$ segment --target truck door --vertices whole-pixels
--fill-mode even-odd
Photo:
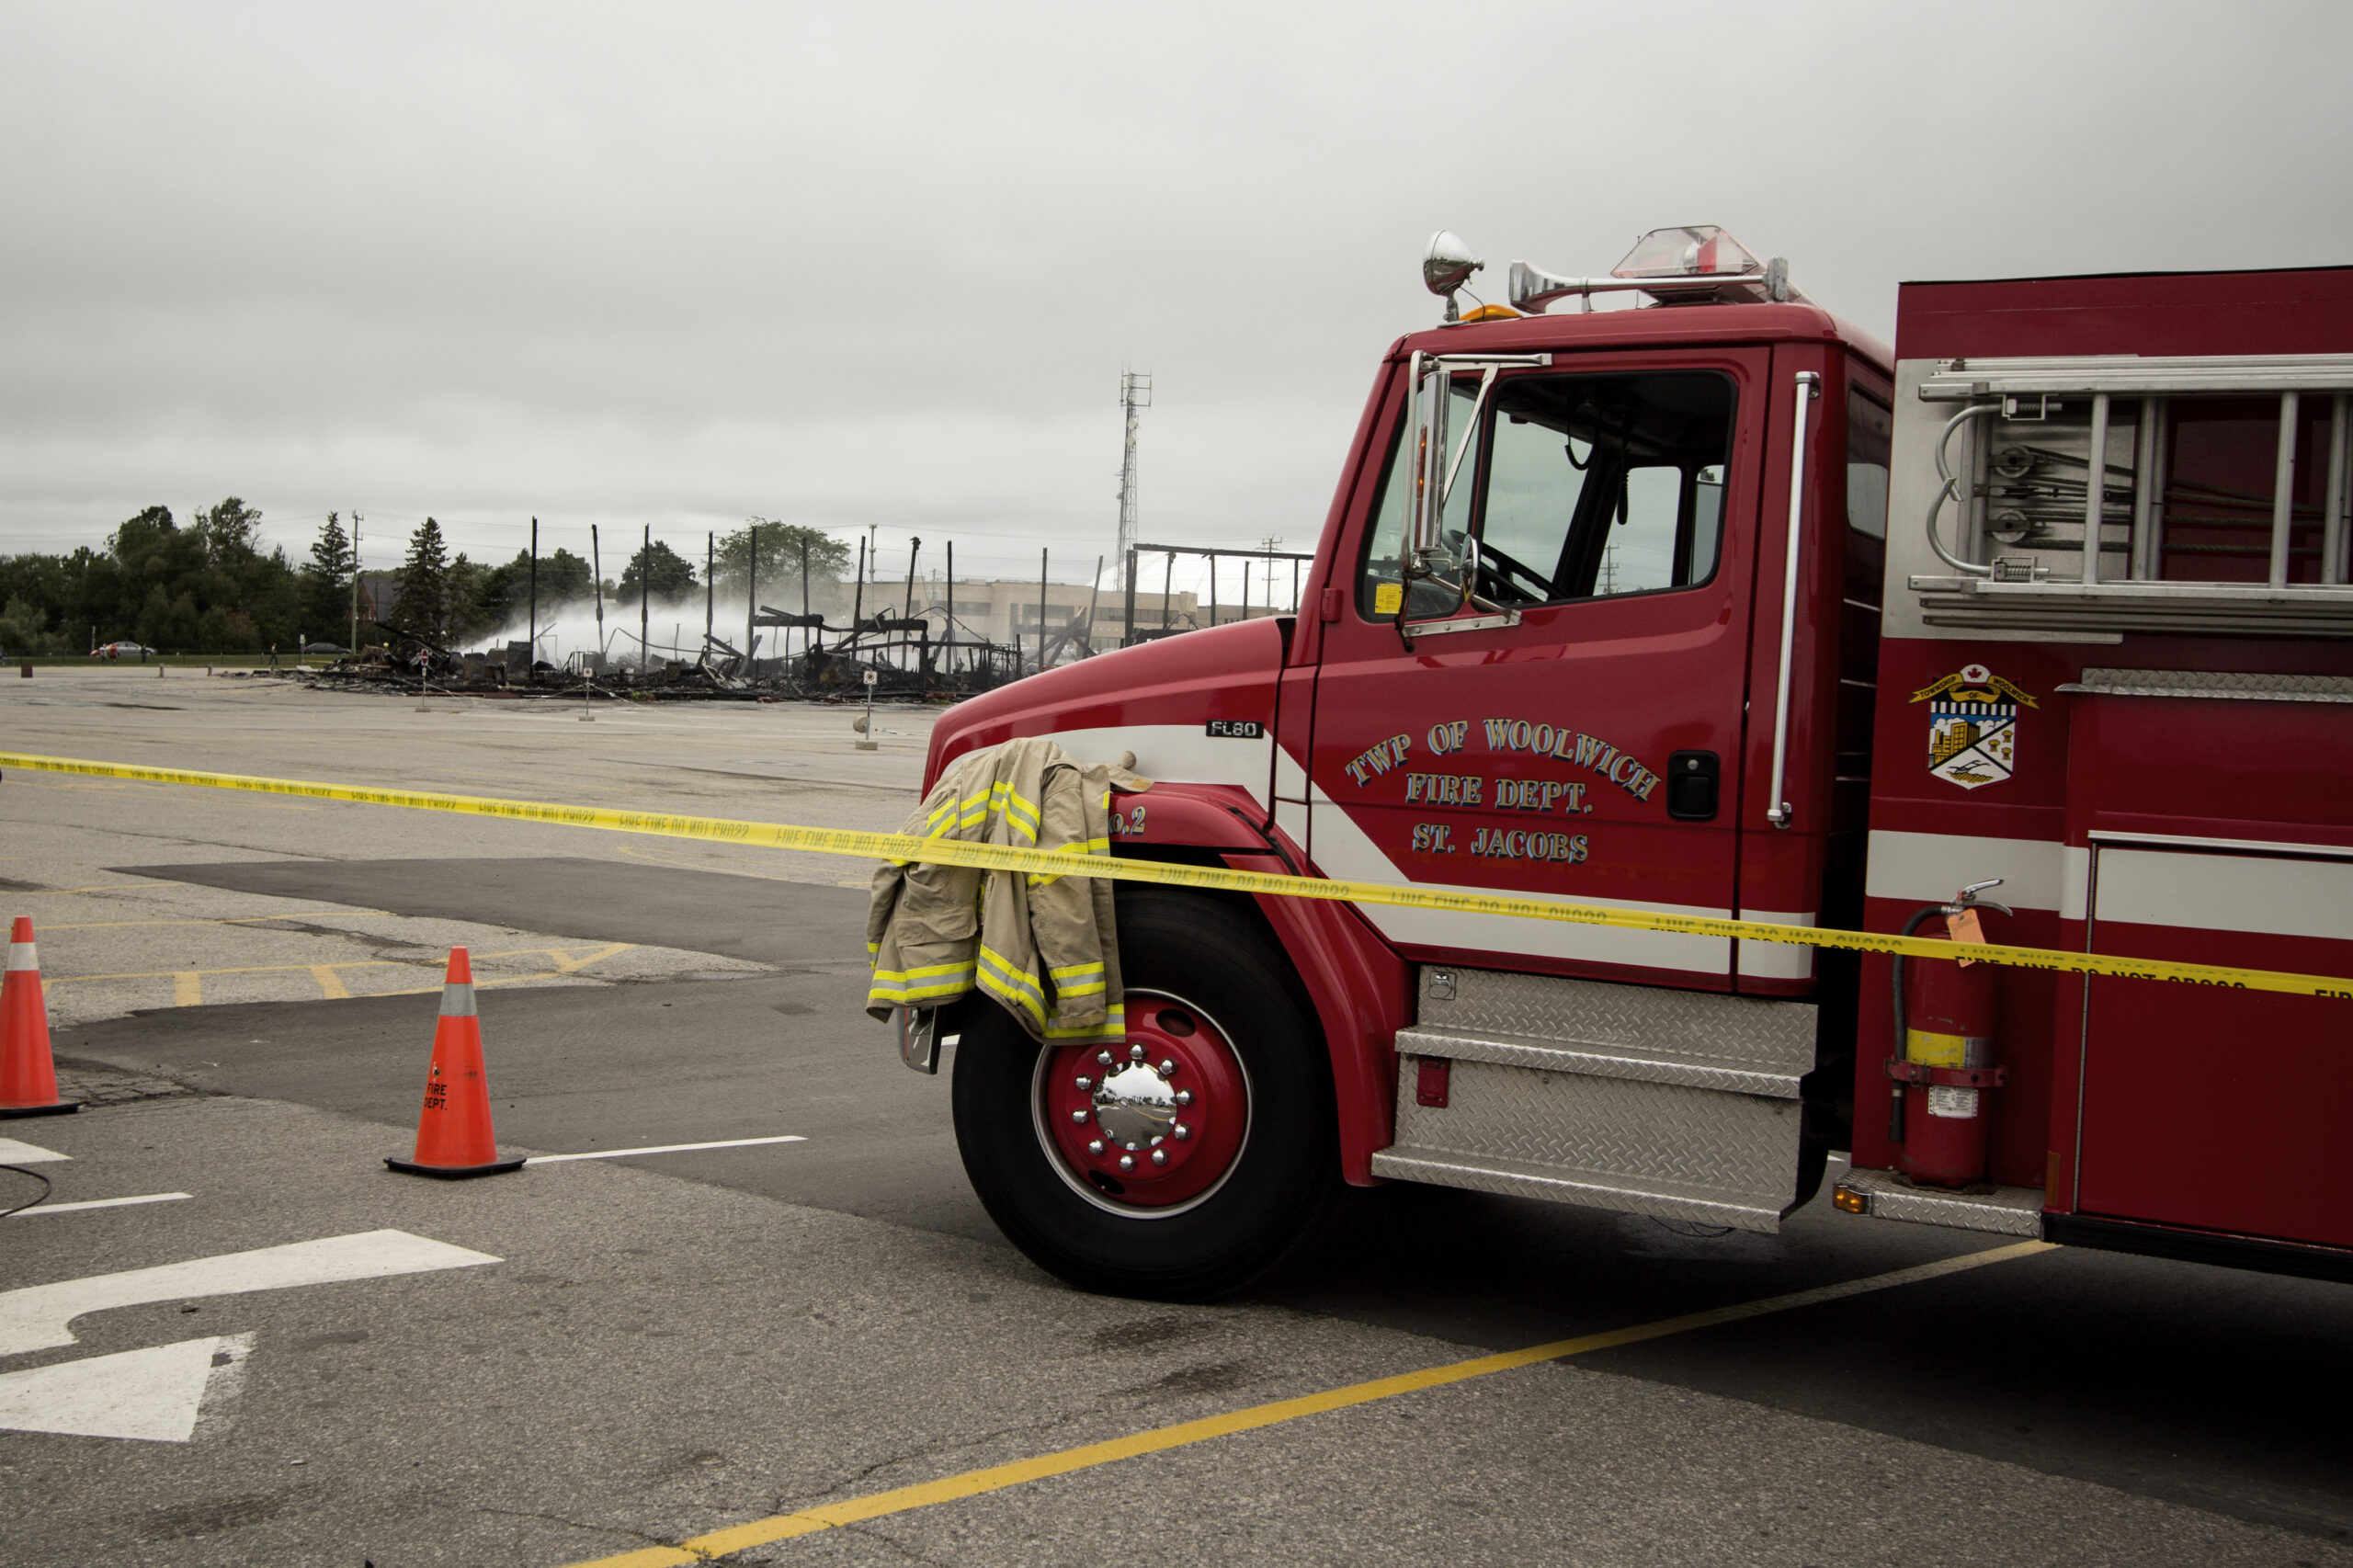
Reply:
[[[1337,618],[1324,628],[1308,789],[1313,859],[1330,877],[1559,897],[1575,902],[1723,916],[1733,910],[1750,626],[1769,389],[1765,349],[1561,355],[1559,365],[1449,366],[1442,542],[1427,577],[1408,574],[1410,491],[1431,470],[1393,436],[1380,488],[1336,561]],[[1361,912],[1412,960],[1730,989],[1732,945],[1717,938],[1370,905]],[[1411,433],[1404,393],[1392,425]]]

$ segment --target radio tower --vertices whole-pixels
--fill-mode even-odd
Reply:
[[[1137,437],[1140,411],[1151,405],[1152,379],[1149,373],[1122,372],[1120,397],[1125,416],[1125,445],[1119,501],[1118,559],[1128,576],[1123,587],[1131,594],[1134,589],[1131,551],[1137,540]]]

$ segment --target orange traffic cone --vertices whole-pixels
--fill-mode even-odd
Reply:
[[[525,1163],[522,1159],[500,1160],[496,1151],[468,949],[455,947],[450,953],[413,1158],[386,1157],[386,1164],[394,1170],[438,1178],[456,1179],[516,1170]]]
[[[14,922],[5,977],[0,980],[0,1119],[74,1113],[79,1104],[59,1098],[32,926],[28,917],[17,916]]]

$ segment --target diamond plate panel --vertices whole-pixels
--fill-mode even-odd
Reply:
[[[1813,1005],[1502,971],[1453,968],[1454,997],[1433,994],[1430,967],[1423,970],[1419,1019],[1421,1029],[1481,1037],[1513,1036],[1621,1057],[1647,1058],[1799,1075],[1814,1066],[1815,1009]]]
[[[1719,1195],[1663,1183],[1633,1187],[1544,1167],[1492,1160],[1473,1165],[1461,1156],[1414,1148],[1393,1147],[1372,1156],[1372,1170],[1380,1176],[1600,1209],[1715,1224],[1773,1234],[1779,1230],[1779,1206],[1732,1200]]]
[[[2045,1189],[2016,1187],[1995,1187],[1980,1192],[1961,1192],[1915,1187],[1893,1171],[1856,1169],[1836,1179],[1836,1187],[1865,1195],[1868,1213],[1876,1217],[1995,1233],[2033,1237],[2041,1236]]]
[[[1631,1057],[1537,1041],[1521,1037],[1489,1038],[1463,1032],[1408,1028],[1395,1035],[1398,1051],[1458,1061],[1478,1061],[1536,1070],[1633,1079],[1726,1092],[1793,1099],[1801,1096],[1801,1075],[1661,1059],[1655,1056]]]
[[[1417,1069],[1416,1058],[1401,1056],[1395,1143],[1424,1152],[1446,1152],[1473,1165],[1495,1161],[1550,1170],[1614,1187],[1669,1185],[1705,1191],[1743,1207],[1770,1206],[1777,1213],[1794,1193],[1801,1115],[1798,1102],[1654,1083],[1547,1072],[1458,1060],[1451,1070],[1449,1107],[1417,1105],[1408,1079]]]
[[[2079,682],[2062,685],[2058,690],[2098,695],[2353,703],[2353,676],[2245,672],[2168,671],[2086,666]]]

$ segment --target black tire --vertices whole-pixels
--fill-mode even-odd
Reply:
[[[967,1004],[954,1068],[954,1119],[962,1162],[984,1207],[1005,1235],[1040,1267],[1085,1290],[1155,1300],[1202,1301],[1233,1292],[1270,1270],[1316,1227],[1338,1190],[1336,1120],[1328,1063],[1283,954],[1252,910],[1202,895],[1131,883],[1118,892],[1120,960],[1132,1016],[1145,998],[1164,998],[1211,1018],[1247,1074],[1247,1134],[1218,1186],[1176,1210],[1152,1213],[1086,1194],[1067,1159],[1051,1145],[1040,1113],[1041,1050],[1002,1007],[978,997]]]

